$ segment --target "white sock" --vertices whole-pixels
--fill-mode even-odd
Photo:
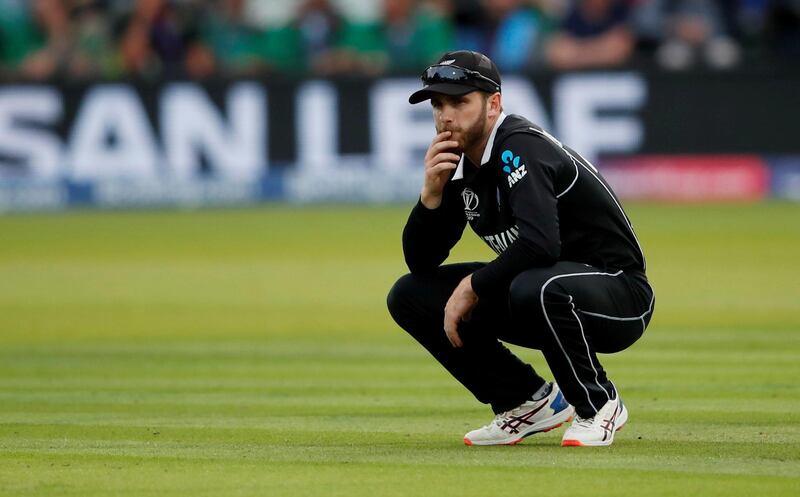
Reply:
[[[552,389],[552,385],[547,382],[535,392],[532,397],[532,400],[537,401],[542,399],[548,396]]]

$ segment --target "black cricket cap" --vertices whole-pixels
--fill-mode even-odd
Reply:
[[[433,65],[427,68],[423,73],[421,78],[424,84],[423,88],[412,94],[409,98],[409,103],[415,104],[431,98],[432,94],[442,94],[455,96],[462,95],[478,90],[492,93],[501,91],[501,78],[496,65],[487,56],[473,51],[461,50],[446,53]]]

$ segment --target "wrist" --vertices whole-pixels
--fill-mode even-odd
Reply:
[[[477,301],[478,297],[474,290],[472,286],[472,273],[462,279],[461,284],[463,292],[467,295],[473,300]]]
[[[420,196],[420,200],[424,207],[430,210],[436,209],[441,205],[442,201],[442,194],[432,194],[424,188],[423,189]]]
[[[482,269],[480,269],[470,275],[470,288],[475,294],[477,298],[480,298],[480,295],[484,293],[485,290],[482,286],[484,278],[482,273]]]

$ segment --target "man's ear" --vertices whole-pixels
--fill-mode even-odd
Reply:
[[[489,117],[495,117],[499,115],[502,111],[502,97],[500,93],[496,92],[489,97],[488,108]]]

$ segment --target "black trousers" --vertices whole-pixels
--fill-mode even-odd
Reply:
[[[441,266],[431,274],[407,274],[397,281],[388,295],[388,308],[395,321],[424,347],[480,401],[491,405],[496,414],[511,409],[528,400],[546,381],[504,346],[501,341],[541,350],[555,379],[566,398],[582,417],[592,417],[608,400],[616,397],[615,389],[598,359],[597,353],[614,353],[628,348],[642,335],[650,320],[654,307],[654,294],[644,274],[602,270],[585,264],[562,261],[552,266],[527,270],[515,278],[506,294],[481,297],[469,320],[458,325],[463,347],[453,348],[443,330],[445,304],[462,278],[482,267],[484,263],[466,263]]]

